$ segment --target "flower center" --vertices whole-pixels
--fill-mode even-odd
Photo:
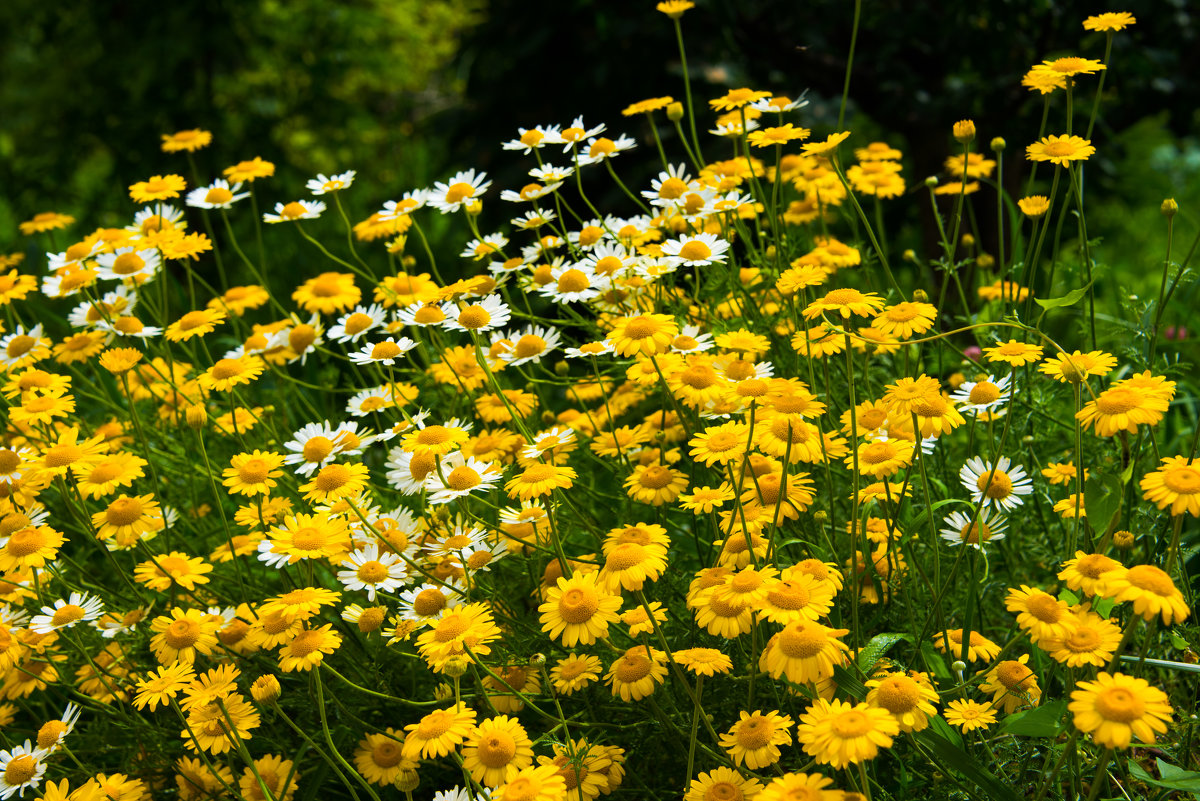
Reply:
[[[1007,473],[1000,470],[996,470],[989,473],[982,473],[977,480],[977,486],[980,491],[985,493],[988,498],[998,500],[1006,498],[1013,492],[1013,484]]]
[[[735,381],[739,381],[747,379],[756,374],[755,367],[753,363],[743,359],[737,359],[729,364],[726,368],[725,373],[728,378]]]
[[[21,755],[9,761],[4,774],[5,783],[11,788],[15,788],[28,782],[34,777],[38,763],[32,755]]]
[[[416,442],[422,445],[440,445],[450,440],[450,433],[448,429],[439,425],[431,425],[421,430],[415,438]]]
[[[454,714],[448,711],[436,711],[422,719],[415,733],[420,738],[424,740],[433,740],[443,735],[450,730],[455,720]]]
[[[1140,397],[1136,391],[1128,388],[1115,388],[1102,393],[1096,400],[1096,408],[1102,413],[1108,415],[1115,415],[1128,413],[1139,405]]]
[[[401,354],[401,349],[397,343],[390,341],[375,343],[370,354],[372,359],[381,361],[395,358]]]
[[[1164,485],[1173,492],[1188,495],[1200,493],[1200,471],[1195,467],[1187,465],[1172,467],[1163,477]]]
[[[740,723],[736,736],[737,743],[745,749],[753,751],[764,748],[770,744],[775,729],[766,718],[760,715],[755,715]]]
[[[660,184],[659,197],[663,199],[676,199],[683,195],[687,189],[687,184],[678,178],[670,177]]]
[[[229,203],[233,197],[233,193],[229,190],[223,187],[212,187],[207,192],[204,199],[208,203],[218,205]]]
[[[1055,599],[1044,593],[1031,596],[1026,601],[1026,609],[1037,619],[1045,623],[1056,623],[1062,618],[1062,610]]]
[[[1001,663],[997,671],[997,677],[1001,684],[1011,691],[1023,691],[1025,683],[1033,677],[1032,671],[1021,662],[1013,660],[1008,660]]]
[[[50,721],[43,725],[39,731],[37,739],[38,747],[44,749],[50,749],[58,743],[66,732],[66,724],[60,720]]]
[[[1044,145],[1044,152],[1051,156],[1058,157],[1067,156],[1073,153],[1075,149],[1074,145],[1068,141],[1056,141]]]
[[[758,589],[762,585],[763,581],[762,576],[753,572],[744,572],[736,575],[730,582],[730,586],[736,593],[748,593]]]
[[[136,252],[127,252],[117,256],[113,264],[112,271],[120,275],[130,275],[136,273],[144,267],[146,263]]]
[[[1123,723],[1130,723],[1142,717],[1145,711],[1145,706],[1142,700],[1135,694],[1123,687],[1111,687],[1098,694],[1095,701],[1095,709],[1105,720]]]
[[[767,593],[767,601],[772,605],[785,610],[801,610],[809,604],[812,595],[807,589],[798,583],[787,581],[781,581],[776,587]]]
[[[1100,554],[1090,554],[1078,559],[1075,566],[1076,570],[1082,575],[1091,579],[1098,579],[1101,574],[1121,566],[1110,558]]]
[[[982,405],[996,402],[1000,397],[1000,391],[997,385],[987,381],[980,381],[974,386],[969,394],[969,399],[972,404]]]
[[[568,624],[582,624],[587,622],[596,614],[599,604],[599,597],[595,591],[583,588],[576,587],[568,590],[562,594],[559,603],[559,613]]]
[[[616,664],[615,678],[624,683],[633,683],[645,678],[651,674],[652,665],[642,648],[642,652],[627,653]]]
[[[461,203],[465,199],[470,198],[474,195],[475,189],[472,184],[463,182],[458,182],[449,186],[444,197],[446,203],[451,204]]]
[[[698,390],[702,390],[714,385],[719,381],[719,377],[714,369],[706,365],[696,365],[685,370],[681,373],[679,379],[681,383]]]
[[[684,244],[680,249],[679,257],[687,261],[701,261],[709,259],[712,255],[712,251],[710,247],[702,241],[697,240],[693,240]]]
[[[460,313],[458,318],[458,322],[463,328],[470,329],[477,329],[485,326],[492,321],[492,315],[480,305],[472,305],[463,309]]]
[[[396,741],[389,739],[379,743],[373,748],[371,756],[373,761],[378,767],[385,768],[389,768],[394,767],[400,763],[402,759],[402,748]]]
[[[478,486],[482,483],[482,479],[479,473],[475,470],[466,466],[460,466],[451,471],[446,477],[446,484],[455,491],[464,492]]]
[[[344,325],[345,332],[350,335],[356,335],[370,328],[373,324],[374,320],[370,315],[359,312],[355,312],[346,321]]]
[[[658,332],[659,326],[657,322],[649,317],[642,315],[634,318],[627,323],[625,327],[625,335],[632,339],[643,339],[651,336]]]
[[[876,698],[879,706],[894,714],[902,714],[918,707],[920,700],[919,688],[916,682],[908,677],[900,676],[895,676],[885,679],[879,686]]]
[[[1081,625],[1065,639],[1065,644],[1069,650],[1078,653],[1086,653],[1096,650],[1101,644],[1101,639],[1099,633],[1089,626]]]
[[[122,498],[112,502],[106,510],[106,521],[113,526],[129,526],[141,518],[143,514],[143,504],[136,498]]]
[[[13,338],[7,347],[6,352],[10,358],[14,358],[22,356],[29,352],[35,346],[36,341],[33,337],[26,335],[18,335]]]
[[[836,736],[842,739],[848,739],[867,735],[874,728],[871,719],[867,714],[857,710],[851,710],[834,717],[831,723],[831,729]]]
[[[200,624],[196,621],[187,619],[177,619],[168,626],[164,633],[164,639],[167,645],[176,650],[182,650],[193,646],[199,639],[201,632]]]
[[[32,521],[27,515],[19,512],[13,512],[0,519],[0,537],[4,537],[9,536],[15,532],[30,526]]]
[[[666,487],[672,483],[673,479],[673,475],[669,469],[660,465],[652,465],[643,472],[639,480],[641,485],[646,488],[653,489],[660,489]]]
[[[83,608],[75,604],[67,604],[56,610],[51,621],[52,625],[59,627],[63,627],[68,626],[82,619],[86,613]]]
[[[518,777],[504,786],[504,797],[509,801],[534,801],[542,797],[541,784],[528,777]]]
[[[413,609],[420,617],[430,617],[440,612],[447,604],[447,599],[441,591],[435,588],[428,588],[420,592],[413,601]]]
[[[478,758],[487,768],[494,769],[505,767],[515,756],[517,749],[515,740],[510,733],[499,731],[492,731],[481,739],[478,744]]]
[[[18,558],[25,557],[36,553],[46,545],[46,538],[38,528],[29,527],[15,532],[10,538],[7,545],[7,551],[12,555]]]
[[[297,529],[293,534],[292,539],[294,547],[299,550],[306,551],[318,550],[324,546],[326,542],[326,537],[323,531],[316,527],[309,526]]]
[[[710,786],[703,797],[703,801],[745,801],[743,791],[731,782],[720,782]]]
[[[547,345],[546,340],[536,335],[528,334],[519,338],[514,348],[515,355],[519,358],[529,358],[537,355],[541,353],[546,349]]]
[[[385,580],[389,575],[388,568],[380,562],[376,560],[369,560],[360,565],[357,571],[357,576],[360,581],[367,584],[376,584]]]
[[[239,478],[246,484],[259,484],[263,483],[267,480],[270,470],[270,466],[265,460],[258,458],[252,458],[243,463],[238,469]]]
[[[635,543],[623,543],[611,551],[606,559],[606,567],[611,571],[621,571],[630,569],[641,564],[648,559],[649,554],[644,547]]]
[[[859,302],[864,298],[858,290],[847,288],[833,290],[826,294],[822,301],[824,304],[843,305]]]
[[[1159,568],[1151,565],[1138,565],[1129,569],[1126,574],[1126,578],[1132,585],[1155,595],[1162,597],[1170,596],[1176,592],[1176,588],[1168,574]]]
[[[331,454],[334,448],[334,443],[329,439],[323,436],[318,435],[311,438],[304,444],[302,452],[303,458],[308,462],[321,462]]]
[[[807,659],[815,657],[823,651],[827,644],[827,637],[819,630],[811,627],[789,626],[780,633],[777,643],[778,648],[787,656],[794,659]]]
[[[352,473],[347,466],[340,464],[331,464],[323,467],[314,480],[316,489],[326,493],[335,491],[345,486],[352,479]]]

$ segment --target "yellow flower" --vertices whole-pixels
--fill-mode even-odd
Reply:
[[[818,763],[831,765],[838,769],[873,759],[877,756],[879,748],[891,748],[893,737],[900,732],[900,725],[887,710],[865,704],[854,705],[848,702],[818,699],[801,718],[797,731],[797,739],[806,753],[815,758]]]
[[[1018,206],[1024,215],[1031,218],[1037,218],[1043,216],[1049,211],[1050,205],[1049,200],[1046,196],[1038,195],[1034,195],[1018,199]]]
[[[19,223],[19,229],[22,234],[27,236],[38,233],[64,228],[74,223],[75,217],[55,212],[42,212],[37,214],[32,219]]]
[[[1165,625],[1182,622],[1189,616],[1190,610],[1181,592],[1165,571],[1152,565],[1137,565],[1124,570],[1115,570],[1104,573],[1101,577],[1097,589],[1097,595],[1119,602],[1132,601],[1135,613],[1148,621],[1160,614]]]
[[[172,174],[168,175],[156,175],[145,181],[137,182],[129,187],[130,196],[135,202],[144,203],[178,197],[186,187],[186,181],[182,176]]]
[[[1200,516],[1200,464],[1187,457],[1182,456],[1164,457],[1158,470],[1147,474],[1141,479],[1140,484],[1145,499],[1156,504],[1159,509],[1170,507],[1171,516],[1179,516],[1189,512],[1192,516]]]
[[[741,108],[757,100],[770,97],[771,92],[753,90],[746,88],[732,89],[721,97],[707,101],[715,111],[727,111]]]
[[[463,768],[470,773],[473,779],[489,788],[495,788],[515,778],[516,774],[533,763],[532,743],[525,730],[517,720],[503,715],[481,721],[466,739],[462,749]]]
[[[1136,18],[1129,12],[1107,12],[1088,17],[1082,22],[1084,29],[1092,31],[1113,32],[1121,30],[1136,23]]]
[[[643,645],[635,645],[627,650],[624,654],[612,663],[606,677],[614,696],[618,696],[624,701],[638,701],[652,694],[656,686],[664,681],[667,675],[666,656],[663,652]]]
[[[435,758],[446,756],[469,736],[474,727],[476,716],[475,711],[460,705],[446,709],[438,709],[426,715],[418,722],[404,727],[407,734],[401,751],[405,758],[413,760]]]
[[[752,771],[768,767],[778,762],[781,756],[780,745],[792,745],[792,736],[789,730],[794,723],[791,718],[776,711],[764,713],[756,710],[753,714],[742,710],[738,721],[719,737],[720,746],[730,755],[736,765],[744,765]]]
[[[1144,743],[1155,743],[1157,733],[1166,733],[1172,712],[1167,695],[1144,680],[1120,674],[1099,673],[1095,682],[1079,682],[1076,690],[1071,693],[1072,700],[1068,707],[1074,716],[1074,725],[1082,732],[1090,734],[1095,742],[1107,748],[1123,750],[1129,748],[1134,736]]]
[[[680,19],[686,11],[695,7],[695,4],[689,0],[664,0],[656,5],[656,10],[666,15],[674,20]],[[671,102],[670,98],[666,98],[667,102],[663,106],[667,105]]]
[[[1069,166],[1070,162],[1086,160],[1096,152],[1090,141],[1074,135],[1050,135],[1027,147],[1027,157],[1033,161],[1048,161],[1060,166]]]
[[[957,727],[964,733],[986,728],[997,721],[994,708],[989,704],[984,704],[974,701],[957,699],[949,702],[944,715],[946,722]]]
[[[691,783],[683,801],[751,801],[760,797],[763,786],[757,779],[744,777],[736,771],[729,768],[720,767],[706,773],[700,773]]]
[[[570,648],[578,644],[588,645],[607,637],[609,624],[617,622],[622,600],[620,596],[611,594],[597,584],[597,573],[575,574],[572,578],[559,577],[556,586],[546,591],[546,601],[539,606],[541,628],[553,639],[561,639],[563,646]]]
[[[194,152],[209,145],[212,140],[212,132],[201,129],[191,129],[177,132],[173,134],[162,134],[162,150],[169,153],[182,151]]]

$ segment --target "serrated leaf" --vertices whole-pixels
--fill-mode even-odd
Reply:
[[[1089,284],[1071,291],[1059,298],[1043,299],[1034,298],[1034,301],[1045,310],[1049,310],[1055,308],[1068,307],[1073,305],[1086,296],[1091,284],[1089,281]]]
[[[1003,733],[1026,737],[1056,737],[1063,728],[1062,720],[1067,708],[1067,700],[1062,700],[1052,702],[1027,712],[1013,714],[1007,717],[999,730]]]
[[[1123,486],[1119,477],[1100,473],[1092,473],[1086,480],[1084,488],[1084,506],[1088,520],[1096,532],[1102,535],[1108,532],[1119,516],[1123,492]]]
[[[1157,764],[1162,777],[1158,778],[1152,776],[1138,764],[1132,761],[1128,762],[1129,773],[1139,780],[1154,786],[1196,793],[1200,791],[1200,773],[1183,770],[1158,758]]]
[[[896,633],[884,633],[875,636],[863,647],[858,656],[858,664],[863,673],[868,675],[885,653],[898,642],[908,639],[908,635]]]

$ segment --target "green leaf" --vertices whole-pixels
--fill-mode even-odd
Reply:
[[[1071,291],[1062,297],[1049,299],[1042,299],[1034,298],[1035,302],[1045,310],[1056,308],[1072,306],[1086,296],[1087,292],[1091,285],[1091,281],[1088,284],[1082,287]]]
[[[1063,728],[1062,720],[1067,708],[1067,700],[1062,700],[1052,702],[1027,712],[1012,714],[1006,718],[1001,728],[1001,732],[1016,736],[1033,737],[1056,737]]]
[[[1088,520],[1096,532],[1102,535],[1108,532],[1113,524],[1117,521],[1120,510],[1123,492],[1123,486],[1119,477],[1112,475],[1092,473],[1085,482],[1084,493],[1084,506]]]
[[[951,742],[957,747],[961,748],[963,744],[962,737],[958,730],[951,726],[939,715],[929,718],[930,728]]]
[[[936,649],[932,642],[923,642],[921,645],[921,650],[926,662],[930,667],[935,675],[938,679],[950,680],[954,679],[942,655]]]
[[[1137,763],[1130,761],[1128,765],[1130,772],[1135,778],[1152,785],[1165,788],[1196,793],[1200,791],[1200,772],[1185,771],[1158,758],[1157,765],[1162,778],[1155,778]]]
[[[1169,637],[1174,648],[1178,650],[1187,650],[1189,647],[1188,642],[1173,630],[1169,632]]]
[[[993,801],[1020,801],[1020,796],[1011,788],[994,775],[981,767],[979,761],[972,758],[948,739],[935,732],[932,727],[915,735],[917,740],[949,768],[954,770],[979,786],[984,792],[984,797]]]
[[[868,675],[885,653],[898,642],[907,639],[908,635],[896,633],[883,633],[872,638],[861,651],[858,656],[858,664],[861,670]]]

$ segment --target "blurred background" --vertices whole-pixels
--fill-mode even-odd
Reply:
[[[576,115],[647,142],[643,120],[622,118],[619,111],[634,100],[668,94],[682,99],[681,71],[673,26],[648,0],[160,0],[6,0],[0,4],[0,251],[23,247],[16,223],[51,208],[79,218],[72,234],[126,222],[134,210],[125,187],[152,174],[189,171],[183,155],[160,152],[161,134],[199,126],[214,132],[214,144],[195,155],[201,180],[208,181],[229,164],[258,155],[279,165],[277,175],[260,190],[266,204],[303,196],[303,182],[317,173],[357,169],[361,184],[345,196],[353,219],[362,219],[386,200],[467,167],[482,168],[507,187],[523,185],[528,159],[499,148],[520,127],[569,123]],[[1095,140],[1099,153],[1088,165],[1089,225],[1106,236],[1101,257],[1132,283],[1162,259],[1161,199],[1175,195],[1190,231],[1200,197],[1200,82],[1200,42],[1195,5],[1185,0],[1137,1],[1109,9],[1076,0],[981,0],[971,3],[914,3],[909,0],[865,0],[852,84],[849,126],[861,137],[885,139],[904,150],[910,187],[938,171],[951,148],[950,123],[971,116],[984,143],[998,134],[1009,141],[1005,181],[1020,196],[1023,147],[1036,136],[1043,100],[1019,85],[1022,74],[1035,62],[1062,55],[1103,56],[1106,37],[1082,30],[1082,19],[1103,10],[1130,10],[1138,24],[1116,35]],[[700,0],[682,21],[698,106],[736,86],[752,86],[795,97],[807,90],[811,103],[799,118],[820,137],[834,129],[854,9],[846,0]],[[647,157],[617,162],[630,186],[643,183],[656,168]],[[1078,106],[1090,107],[1095,78],[1081,80]],[[446,249],[460,248],[465,232],[456,229]],[[512,211],[496,208],[497,225]],[[893,202],[889,213],[911,214]]]

